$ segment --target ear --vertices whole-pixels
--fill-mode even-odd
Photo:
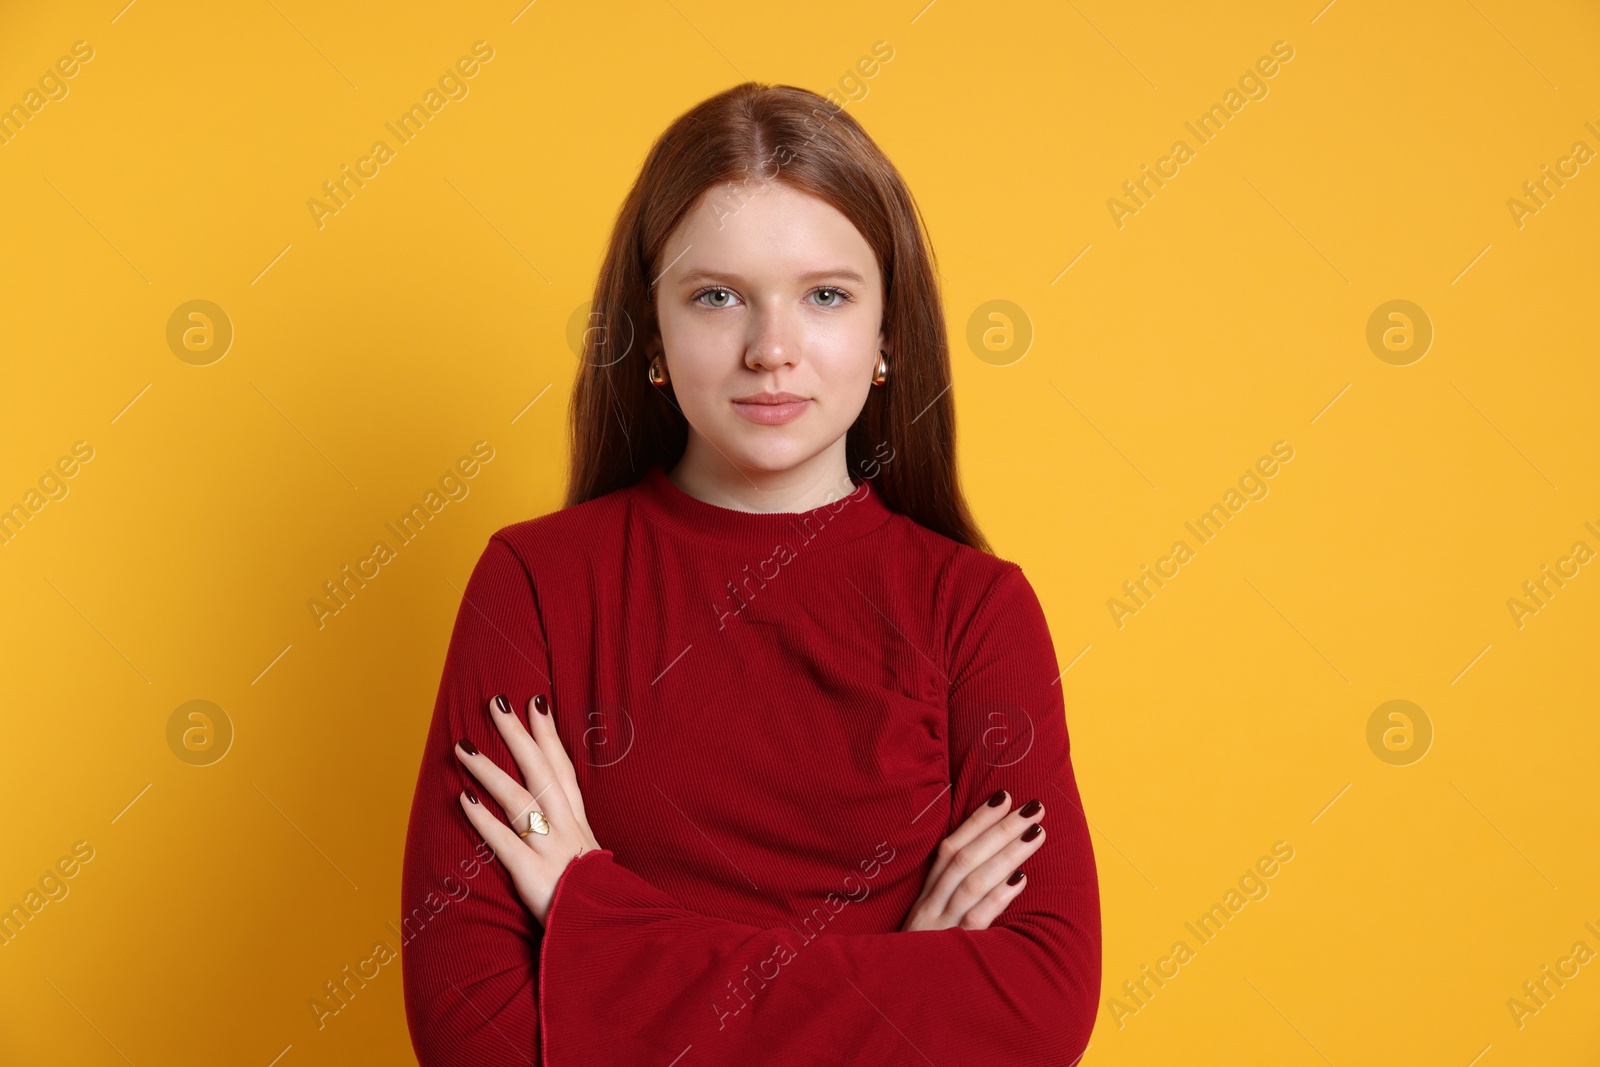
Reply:
[[[642,348],[643,354],[647,363],[654,359],[658,355],[664,355],[664,348],[660,332],[658,320],[652,310],[646,317],[639,342]]]

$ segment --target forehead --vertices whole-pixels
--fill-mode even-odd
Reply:
[[[777,278],[795,276],[821,268],[852,266],[868,279],[877,280],[876,257],[868,243],[847,217],[825,201],[782,183],[717,184],[703,192],[666,244],[665,258],[669,264],[664,280],[680,279],[697,270],[727,271],[749,277]]]

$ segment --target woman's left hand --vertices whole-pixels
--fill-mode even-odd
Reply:
[[[569,862],[588,850],[600,848],[587,823],[574,769],[557,733],[547,700],[541,694],[530,700],[528,718],[533,725],[532,735],[522,724],[503,695],[490,701],[489,716],[495,722],[521,773],[522,782],[510,776],[466,739],[457,742],[455,754],[510,819],[510,827],[492,812],[469,787],[458,799],[467,816],[510,873],[519,895],[541,924],[545,924],[557,881]],[[531,825],[548,826],[548,833],[527,832]]]

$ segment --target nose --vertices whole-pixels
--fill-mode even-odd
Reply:
[[[795,363],[799,353],[797,327],[783,311],[770,306],[759,310],[750,317],[754,332],[746,348],[745,364],[752,370],[774,370]]]

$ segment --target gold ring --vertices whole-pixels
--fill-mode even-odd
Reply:
[[[532,834],[547,835],[550,831],[550,824],[544,813],[536,809],[529,814],[529,824],[527,829],[518,831],[519,836],[525,838]]]

